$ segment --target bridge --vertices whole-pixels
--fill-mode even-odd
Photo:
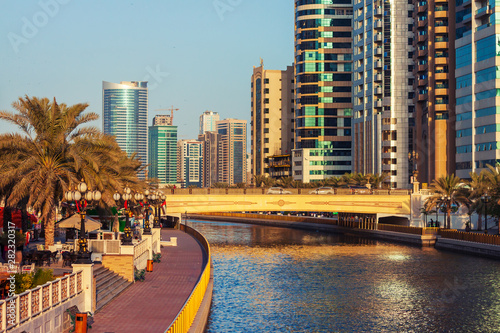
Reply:
[[[347,189],[345,191],[337,190],[336,194],[330,195],[322,195],[308,194],[311,189],[285,189],[293,194],[266,194],[267,190],[259,188],[252,189],[177,189],[173,190],[167,189],[163,191],[167,195],[166,202],[166,214],[185,213],[224,212],[294,211],[309,212],[331,212],[346,213],[375,214],[380,217],[385,216],[392,216],[409,217],[411,212],[411,197],[407,190],[380,190],[371,191],[367,194],[356,194]]]

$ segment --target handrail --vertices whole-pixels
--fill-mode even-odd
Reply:
[[[500,235],[493,235],[483,234],[475,232],[465,232],[452,229],[447,230],[441,229],[439,233],[442,238],[453,239],[480,243],[494,245],[500,245]]]
[[[191,326],[200,307],[206,292],[210,280],[211,270],[211,260],[210,247],[208,242],[204,236],[193,228],[181,224],[180,226],[181,230],[189,234],[198,240],[207,253],[207,263],[195,287],[180,311],[165,333],[170,333],[187,332]]]

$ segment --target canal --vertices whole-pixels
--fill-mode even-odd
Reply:
[[[190,220],[188,224],[201,232],[208,240],[211,246],[214,271],[214,293],[207,332],[496,332],[500,332],[500,262],[492,260],[423,248],[395,244],[347,235],[330,234],[263,226]]]

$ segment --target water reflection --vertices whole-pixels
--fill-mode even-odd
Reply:
[[[438,251],[432,248],[423,249],[347,236],[309,232],[279,228],[238,224],[190,221],[190,224],[203,233],[211,244],[214,268],[214,294],[208,332],[498,332],[500,325],[500,301],[499,294],[500,262]]]

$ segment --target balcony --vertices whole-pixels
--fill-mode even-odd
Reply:
[[[436,20],[438,18],[448,18],[449,16],[449,12],[447,11],[437,11],[435,12],[435,16]]]
[[[435,73],[435,80],[448,80],[449,78],[449,73]]]
[[[489,6],[485,6],[477,10],[475,16],[476,19],[488,15],[492,14],[492,11],[490,6],[488,5]]]
[[[426,49],[424,50],[418,50],[417,55],[419,57],[423,57],[427,56],[428,52],[428,50]]]
[[[449,33],[449,27],[447,26],[437,26],[433,29],[435,30],[435,34],[444,34]]]
[[[418,42],[423,42],[427,40],[428,36],[427,34],[425,35],[418,35]]]
[[[417,25],[419,28],[426,27],[428,23],[428,19],[427,18],[424,20],[419,20]]]
[[[424,101],[428,99],[428,93],[424,93],[426,94],[418,94],[418,101]]]
[[[375,68],[382,68],[382,61],[376,61],[374,65]]]
[[[428,3],[426,2],[418,2],[417,11],[418,13],[425,12],[427,11],[428,7]]]
[[[439,88],[441,89],[436,89],[435,91],[435,95],[438,96],[448,96],[449,94],[449,89],[443,88]]]
[[[384,107],[383,106],[383,102],[382,100],[378,100],[374,102],[374,106],[378,108]]]
[[[447,57],[439,57],[435,58],[435,64],[441,65],[445,65],[449,64],[449,58]]]
[[[417,68],[417,72],[426,72],[428,68],[428,65],[426,64],[422,64],[424,65],[418,65]]]
[[[426,78],[424,79],[416,81],[418,82],[418,86],[427,86],[428,82],[428,78]]]
[[[383,26],[382,20],[378,19],[380,20],[376,20],[374,26],[375,29],[381,29]]]
[[[435,49],[448,49],[449,47],[449,42],[445,41],[441,42],[436,42],[435,45]]]
[[[377,16],[382,16],[383,14],[383,9],[381,8],[376,8],[374,12],[374,15]]]
[[[379,95],[381,95],[383,92],[382,87],[376,87],[374,90],[374,94]]]
[[[376,74],[374,80],[374,81],[378,82],[382,81],[383,76],[381,75],[383,74]]]
[[[381,42],[383,41],[383,37],[381,33],[377,34],[374,37],[374,41],[377,42]]]
[[[448,104],[436,104],[435,107],[435,111],[447,111],[449,106]]]
[[[377,47],[376,49],[375,47],[374,54],[377,55],[382,55],[383,51],[382,53],[382,49],[381,47]]]

